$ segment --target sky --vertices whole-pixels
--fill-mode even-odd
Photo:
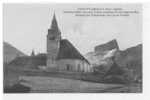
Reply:
[[[48,32],[48,28],[50,28],[51,22],[54,13],[54,11],[56,16],[57,22],[63,38],[67,39],[83,54],[93,51],[95,46],[102,44],[109,41],[113,39],[116,39],[118,43],[121,50],[123,50],[130,47],[135,46],[141,43],[142,43],[142,10],[141,5],[137,4],[31,4],[33,3],[29,4],[28,3],[24,4],[13,4],[9,3],[11,4],[3,4],[3,39],[4,41],[9,43],[26,54],[30,55],[33,49],[36,53],[45,53],[46,51],[46,36]],[[132,14],[129,16],[105,17],[101,16],[76,16],[73,14],[64,13],[64,11],[69,10],[73,11],[79,8],[121,8],[127,10],[136,10],[140,13],[136,14]]]

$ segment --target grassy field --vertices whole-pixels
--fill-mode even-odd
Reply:
[[[39,71],[35,70],[35,71],[32,70],[28,71],[18,70],[12,71],[12,70],[10,71],[14,73],[13,74],[17,74],[19,76],[19,80],[24,80],[20,83],[31,88],[31,93],[50,93],[54,92],[61,93],[68,93],[72,92],[77,93],[121,93],[141,93],[142,91],[141,87],[143,86],[133,84],[131,85],[116,84],[112,84],[102,83],[101,80],[102,75],[98,75],[87,73],[77,73],[69,72],[71,73],[61,72],[47,72]],[[9,80],[10,78],[12,79],[11,77],[7,77],[5,78]],[[11,75],[12,77],[12,73]]]
[[[123,85],[117,84],[108,84],[96,83],[84,81],[78,80],[68,79],[52,77],[48,77],[32,76],[24,76],[20,77],[22,79],[26,81],[21,84],[31,87],[31,92],[34,93],[50,93],[48,92],[54,93],[52,92],[61,93],[67,93],[65,92],[69,93],[71,92],[78,93],[106,93],[104,92],[112,93],[129,92],[129,87]]]

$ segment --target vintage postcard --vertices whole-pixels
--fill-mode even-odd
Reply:
[[[44,4],[25,4],[5,3],[3,7],[3,70],[4,79],[3,81],[3,92],[6,93],[142,93],[142,56],[142,4],[48,4],[50,3]]]

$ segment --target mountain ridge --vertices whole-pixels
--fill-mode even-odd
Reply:
[[[3,58],[4,62],[3,60],[4,63],[8,63],[14,59],[19,56],[26,56],[26,54],[21,51],[9,43],[4,41],[3,44]]]

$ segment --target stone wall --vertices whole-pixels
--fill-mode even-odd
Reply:
[[[93,67],[89,66],[91,65],[86,62],[81,60],[75,59],[62,59],[57,61],[57,66],[59,70],[75,71],[80,72],[92,72],[92,69],[91,68]]]

